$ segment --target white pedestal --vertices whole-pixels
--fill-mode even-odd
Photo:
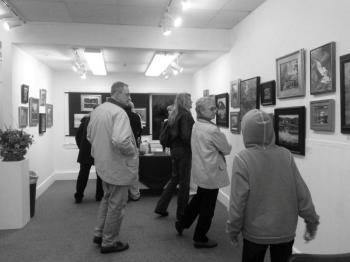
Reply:
[[[15,229],[24,227],[30,219],[30,204],[29,181],[29,163],[28,159],[20,161],[5,162],[0,160],[0,229]]]

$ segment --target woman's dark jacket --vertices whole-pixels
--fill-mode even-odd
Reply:
[[[91,155],[91,145],[86,136],[87,136],[87,127],[89,123],[90,117],[86,116],[81,119],[81,122],[77,132],[75,136],[76,143],[79,149],[79,152],[77,161],[81,164],[89,164],[93,165],[94,164],[94,160],[92,156]]]

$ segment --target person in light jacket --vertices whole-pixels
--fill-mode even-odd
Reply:
[[[174,224],[180,236],[183,230],[190,227],[198,216],[198,219],[193,238],[194,242],[194,247],[199,248],[211,248],[217,246],[217,242],[206,237],[210,227],[214,213],[219,188],[221,188],[229,185],[229,181],[225,158],[231,151],[231,146],[228,142],[225,136],[211,120],[215,118],[216,108],[214,98],[210,97],[202,97],[196,103],[197,121],[194,125],[192,131],[191,142],[192,158],[191,175],[194,183],[198,186],[197,191],[189,203],[182,218]]]
[[[87,132],[87,137],[92,146],[91,153],[95,160],[95,167],[102,180],[103,189],[105,193],[101,201],[98,213],[97,224],[94,235],[93,242],[101,245],[101,253],[119,252],[128,249],[128,244],[124,243],[119,240],[119,233],[123,217],[124,211],[128,198],[128,192],[129,186],[137,182],[139,161],[136,143],[130,124],[129,119],[124,109],[130,100],[128,85],[122,82],[115,82],[111,88],[111,98],[106,102],[96,108],[91,114]]]
[[[308,189],[300,174],[290,151],[275,144],[275,136],[271,117],[263,111],[255,109],[246,113],[242,120],[242,128],[243,140],[246,148],[237,154],[234,158],[231,185],[231,193],[229,205],[229,216],[227,224],[227,231],[233,244],[238,246],[238,236],[241,231],[243,238],[243,247],[242,262],[263,262],[267,248],[270,246],[271,262],[286,262],[291,254],[299,215],[303,218],[306,224],[306,232],[304,236],[306,241],[312,240],[315,236],[319,219],[317,215]]]

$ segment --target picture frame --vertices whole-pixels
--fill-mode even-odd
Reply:
[[[240,132],[240,112],[230,112],[230,131],[233,133],[239,134]]]
[[[39,120],[39,99],[37,98],[30,97],[29,100],[29,126],[36,126],[38,124]]]
[[[227,93],[221,93],[223,94],[215,95],[215,103],[217,108],[216,115],[216,125],[219,126],[228,128],[229,126],[229,94]]]
[[[260,107],[260,77],[254,77],[249,79],[243,80],[241,80],[240,85],[240,119],[244,118],[243,117],[249,110],[254,109],[259,109]]]
[[[335,69],[336,59],[335,55],[336,51],[336,46],[335,42],[331,42],[316,48],[310,51],[310,94],[318,94],[330,92],[336,92],[336,67]]]
[[[340,97],[341,107],[340,105],[341,113],[341,133],[349,134],[350,132],[350,54],[345,54],[347,55],[340,56]]]
[[[271,105],[275,105],[276,103],[276,81],[274,80],[266,82],[260,84],[260,89],[261,105],[266,106]]]
[[[28,107],[20,106],[18,108],[18,124],[19,128],[24,128],[28,126]]]
[[[142,128],[146,127],[147,115],[147,109],[145,108],[134,108],[135,113],[136,113],[140,116],[141,122],[141,124]]]
[[[204,89],[203,92],[203,97],[209,96],[209,89]]]
[[[24,84],[22,84],[21,87],[21,103],[25,104],[28,103],[29,95],[29,86]]]
[[[236,79],[238,80],[231,81],[230,86],[230,93],[231,107],[234,108],[240,108],[240,84],[241,80],[240,79]]]
[[[304,106],[298,106],[300,107],[278,108],[274,109],[274,115],[275,137],[276,135],[275,141],[277,145],[284,147],[288,149],[295,154],[305,155],[305,112],[306,110]]]
[[[334,99],[325,99],[327,100],[322,100],[314,101],[310,102],[310,127],[312,130],[319,131],[328,131],[333,132],[334,130],[335,108],[335,103]]]
[[[46,104],[47,94],[47,90],[45,89],[40,89],[40,97],[39,95],[40,101],[40,106],[45,106]]]
[[[101,95],[85,94],[81,94],[81,111],[89,112],[93,111],[93,110],[96,106],[101,104],[102,99]]]
[[[46,114],[44,113],[40,113],[39,116],[39,134],[42,134],[46,132]]]
[[[79,128],[79,127],[81,123],[82,118],[88,115],[86,114],[74,114],[73,118],[75,119],[73,119],[74,123],[74,128],[77,128],[75,129]]]
[[[53,105],[51,104],[46,104],[45,112],[46,114],[46,126],[47,128],[51,128],[53,125]]]
[[[277,98],[281,99],[288,98],[292,97],[305,96],[305,51],[306,50],[302,49],[297,51],[276,59],[276,78]]]

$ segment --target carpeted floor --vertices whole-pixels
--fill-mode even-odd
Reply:
[[[218,202],[212,226],[208,236],[215,240],[219,243],[218,247],[213,249],[195,249],[192,244],[193,225],[190,230],[184,231],[183,236],[178,236],[174,228],[176,202],[174,197],[169,208],[170,215],[165,218],[160,218],[152,212],[159,196],[143,192],[142,199],[128,204],[122,227],[121,236],[122,241],[128,241],[130,249],[120,253],[100,254],[99,250],[92,242],[92,235],[95,222],[98,203],[94,201],[94,193],[95,181],[91,179],[85,192],[85,197],[82,204],[74,204],[73,195],[75,187],[75,181],[56,181],[36,202],[35,215],[23,229],[0,231],[0,261],[7,262],[66,262],[112,261],[145,262],[190,261],[190,262],[221,261],[240,262],[241,249],[237,249],[231,246],[225,233],[225,222],[227,217],[226,208]]]

